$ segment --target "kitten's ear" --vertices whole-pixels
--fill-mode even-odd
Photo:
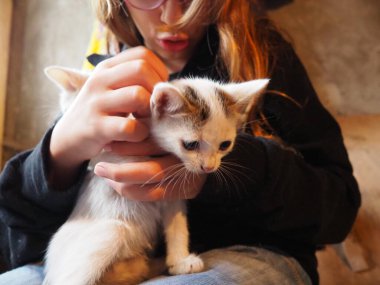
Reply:
[[[172,84],[168,83],[158,83],[154,88],[150,101],[151,105],[151,109],[154,115],[158,116],[159,118],[165,116],[165,115],[170,116],[174,116],[183,113],[185,105],[185,100],[181,94],[180,90]]]
[[[81,89],[84,84],[90,75],[81,71],[64,67],[58,66],[51,66],[44,69],[44,73],[45,71],[46,76],[61,89],[68,92],[75,92]]]
[[[269,79],[256,79],[258,80],[253,80],[245,82],[239,83],[233,83],[227,84],[222,87],[225,92],[230,95],[234,105],[238,107],[240,113],[246,113],[254,106],[258,103],[261,96],[264,92],[269,82]]]

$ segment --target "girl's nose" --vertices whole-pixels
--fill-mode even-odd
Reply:
[[[177,21],[183,14],[182,8],[181,1],[177,0],[168,0],[160,7],[161,11],[161,21],[166,24],[170,25],[176,23]]]

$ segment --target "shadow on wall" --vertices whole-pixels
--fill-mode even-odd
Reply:
[[[6,104],[6,114],[4,130],[3,163],[18,152],[34,147],[52,121],[52,112],[58,104],[58,93],[56,88],[46,77],[43,71],[46,66],[53,65],[60,65],[80,68],[83,62],[93,26],[93,16],[90,1],[86,0],[32,0],[28,1],[13,1],[12,29]]]
[[[276,25],[282,29],[290,36],[298,54],[305,66],[320,98],[324,104],[332,113],[341,115],[380,114],[380,98],[379,94],[380,84],[379,78],[380,74],[380,0],[345,0],[343,6],[340,1],[322,0],[298,0],[269,11],[269,15]],[[273,4],[268,0],[268,4]]]

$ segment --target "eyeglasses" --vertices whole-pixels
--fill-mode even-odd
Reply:
[[[123,0],[131,6],[137,9],[148,11],[146,10],[153,10],[159,7],[164,4],[167,0]],[[188,6],[191,2],[191,0],[178,0],[180,1],[182,5]]]
[[[164,4],[167,0],[125,0],[129,5],[137,9],[144,10],[153,10],[159,7]]]

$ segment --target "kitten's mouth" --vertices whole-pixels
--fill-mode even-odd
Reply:
[[[201,169],[204,173],[208,174],[211,173],[216,172],[217,168],[216,167],[202,166],[201,165]]]

